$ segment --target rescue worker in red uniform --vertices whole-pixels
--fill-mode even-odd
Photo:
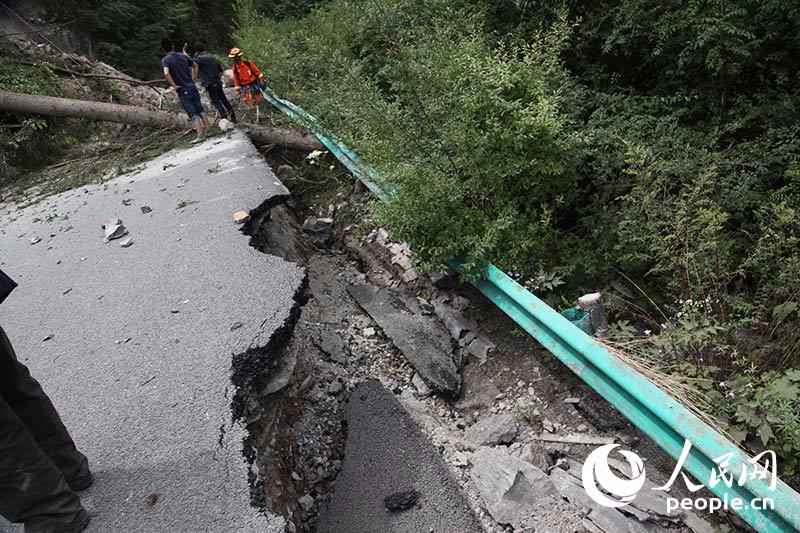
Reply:
[[[251,61],[243,59],[241,49],[234,47],[229,52],[228,57],[233,59],[233,63],[232,67],[234,83],[236,89],[239,95],[243,97],[248,108],[252,110],[258,105],[262,98],[262,90],[264,83],[264,76],[255,64]]]

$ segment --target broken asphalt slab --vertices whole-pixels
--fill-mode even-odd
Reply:
[[[456,396],[460,390],[461,378],[454,360],[450,334],[440,323],[423,314],[422,309],[416,298],[398,289],[383,288],[368,284],[350,286],[347,290],[363,309],[371,316],[419,374],[425,383],[435,392],[447,396]]]
[[[241,454],[246,430],[231,419],[231,355],[244,353],[251,346],[265,346],[272,334],[286,322],[305,274],[293,263],[255,251],[230,214],[240,210],[250,212],[286,192],[244,134],[234,133],[227,137],[215,137],[186,150],[173,151],[105,184],[81,187],[19,210],[6,206],[0,212],[0,265],[20,286],[0,308],[0,318],[20,357],[48,392],[80,449],[87,455],[97,481],[81,498],[93,518],[88,531],[283,531],[283,519],[262,515],[250,505],[248,468]],[[105,217],[120,217],[137,244],[129,248],[103,242],[100,225]],[[32,247],[22,234],[43,236],[43,241]],[[149,493],[156,493],[156,503],[148,504]],[[51,341],[41,342],[47,333],[55,334]]]
[[[369,380],[358,385],[354,390],[346,407],[347,437],[344,460],[331,500],[320,512],[318,533],[380,532],[385,533],[405,533],[413,531],[434,531],[438,533],[462,533],[482,530],[480,525],[454,479],[450,475],[441,457],[430,442],[426,439],[400,403],[376,380]]]

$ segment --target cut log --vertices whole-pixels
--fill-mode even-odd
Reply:
[[[188,128],[188,120],[184,115],[161,111],[155,111],[135,106],[26,94],[0,91],[0,111],[22,114],[83,119],[129,124],[164,129],[182,130]],[[295,149],[308,151],[324,149],[322,143],[313,136],[278,128],[244,125],[243,129],[256,144],[275,144]]]

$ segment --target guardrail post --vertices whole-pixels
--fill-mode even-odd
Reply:
[[[609,338],[609,333],[608,324],[601,293],[598,292],[585,295],[579,298],[579,308],[589,313],[590,321],[596,337],[603,339]]]

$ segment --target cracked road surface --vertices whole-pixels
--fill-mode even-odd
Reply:
[[[438,533],[462,533],[481,531],[480,525],[434,447],[425,437],[399,402],[376,380],[368,380],[356,387],[347,406],[348,435],[342,471],[338,478],[330,505],[321,512],[320,533],[378,532],[399,533],[418,531],[434,531]],[[390,499],[414,492],[413,503],[403,510],[387,511]]]
[[[87,455],[96,478],[94,486],[81,496],[93,519],[87,531],[283,531],[282,518],[260,515],[250,506],[247,467],[242,458],[243,427],[231,421],[231,358],[251,345],[263,345],[287,317],[304,274],[295,264],[255,251],[232,219],[233,212],[253,210],[268,198],[287,193],[243,134],[214,138],[192,148],[163,155],[133,172],[106,183],[74,189],[18,211],[7,207],[0,212],[0,265],[20,286],[0,308],[0,319],[19,355],[51,397],[80,449]],[[121,218],[135,244],[128,248],[102,240],[101,221],[114,216]],[[151,491],[158,496],[154,506],[147,502]]]

